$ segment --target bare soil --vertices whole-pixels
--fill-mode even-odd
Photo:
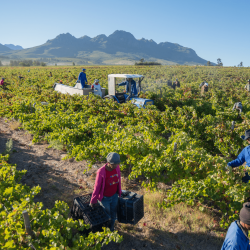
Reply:
[[[87,161],[76,162],[73,158],[69,160],[62,160],[66,156],[66,152],[50,148],[48,144],[32,144],[32,135],[26,131],[22,130],[12,130],[11,127],[12,122],[0,117],[0,154],[4,152],[7,141],[12,138],[13,142],[13,148],[16,152],[10,156],[9,163],[17,165],[17,170],[28,170],[21,182],[31,187],[39,185],[42,188],[40,194],[35,197],[35,202],[43,202],[45,208],[52,208],[56,200],[62,200],[68,203],[70,208],[72,206],[73,198],[88,193],[92,192],[96,174],[96,171],[105,163],[101,162],[97,162],[92,169],[83,174],[83,171],[87,169]],[[192,230],[187,230],[182,226],[178,226],[178,222],[172,222],[167,226],[163,226],[165,218],[161,221],[153,220],[154,216],[148,210],[145,203],[145,216],[136,226],[116,223],[116,229],[124,238],[123,242],[119,244],[113,243],[103,247],[103,250],[114,250],[118,249],[129,250],[133,250],[146,249],[144,250],[163,249],[171,250],[176,249],[191,249],[214,250],[221,249],[223,241],[224,231],[222,236],[218,238],[218,234],[209,229],[205,232]],[[140,192],[140,188],[137,180],[129,181],[124,173],[122,180],[123,189]]]

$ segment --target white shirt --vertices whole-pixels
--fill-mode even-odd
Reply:
[[[93,84],[92,87],[94,87],[94,94],[96,95],[100,95],[98,96],[102,97],[102,93],[100,84],[98,82],[97,86],[96,84]]]

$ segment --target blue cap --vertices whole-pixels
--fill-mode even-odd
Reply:
[[[87,70],[83,68],[82,71],[83,71]]]

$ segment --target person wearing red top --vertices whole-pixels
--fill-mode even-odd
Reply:
[[[0,82],[0,85],[3,86],[4,84],[4,82],[5,78],[2,78]]]
[[[114,226],[117,215],[118,196],[121,196],[121,179],[119,163],[120,163],[120,158],[119,154],[113,152],[108,154],[107,159],[107,164],[100,168],[97,172],[94,189],[91,199],[90,204],[92,207],[98,202],[104,207],[111,219],[111,223],[110,230],[114,232]]]

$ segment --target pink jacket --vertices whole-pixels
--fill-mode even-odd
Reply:
[[[100,168],[97,172],[94,189],[90,203],[93,204],[94,204],[98,201],[96,200],[102,201],[103,197],[104,190],[105,186],[105,181],[106,175],[105,166],[108,164],[106,164]],[[121,196],[121,177],[119,164],[116,169],[118,176],[119,180],[118,189],[118,195]]]
[[[1,79],[0,84],[0,85],[4,85],[4,80]]]

